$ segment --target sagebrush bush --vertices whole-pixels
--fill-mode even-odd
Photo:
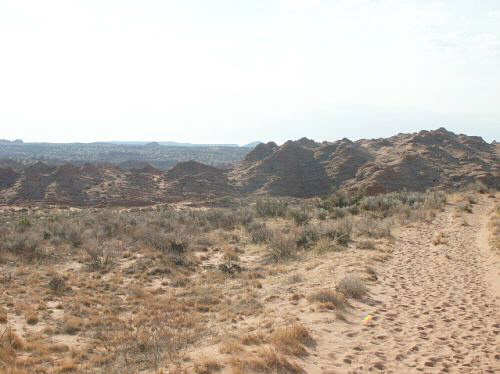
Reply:
[[[300,225],[299,226],[307,224],[311,219],[311,217],[308,212],[303,209],[302,210],[294,209],[289,209],[289,214],[292,218],[296,225]]]
[[[89,269],[96,271],[102,271],[109,270],[114,264],[116,260],[117,255],[112,245],[114,244],[107,242],[101,242],[97,240],[92,240],[87,243],[85,247],[86,252],[89,260]]]
[[[358,276],[354,275],[347,275],[338,282],[337,286],[337,290],[345,295],[350,298],[359,299],[366,295],[368,291],[363,281]]]
[[[63,292],[66,288],[66,283],[63,277],[57,274],[52,274],[49,281],[48,286],[51,291],[57,294],[59,294]]]
[[[342,245],[346,245],[350,242],[353,228],[353,222],[350,217],[346,217],[333,222],[333,223],[328,226],[325,234],[330,238],[336,243]]]
[[[372,218],[368,216],[363,216],[355,225],[357,233],[360,235],[365,236],[371,238],[376,238],[391,237],[391,226],[394,224],[390,218],[382,219]]]
[[[304,227],[300,227],[296,232],[296,237],[297,247],[308,248],[312,246],[320,239],[321,235],[320,230],[318,226],[314,224],[310,224]]]
[[[251,237],[252,242],[257,244],[260,243],[265,243],[269,241],[272,237],[273,233],[266,225],[265,223],[259,222],[254,222],[248,226],[247,230]]]
[[[292,259],[296,257],[297,249],[297,244],[295,235],[291,234],[285,234],[278,232],[274,232],[272,237],[268,245],[268,257],[270,261],[276,262],[288,260]]]
[[[279,199],[273,198],[261,198],[256,201],[255,209],[259,217],[285,217],[287,213],[288,209],[288,204],[286,200]]]

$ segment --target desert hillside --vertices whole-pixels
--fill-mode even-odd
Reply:
[[[219,209],[196,209],[181,205],[138,208],[56,208],[45,206],[3,208],[0,222],[0,372],[21,374],[42,373],[195,373],[199,374],[264,373],[496,373],[500,367],[500,202],[498,193],[477,182],[471,189],[458,194],[403,192],[367,197],[339,193],[324,199],[260,199],[248,206]],[[210,179],[207,169],[191,165],[188,170],[196,169]],[[171,173],[186,176],[183,166]]]
[[[66,164],[54,166],[38,162],[27,166],[12,160],[2,160],[0,170],[0,204],[23,204],[37,202],[72,205],[106,205],[133,206],[193,200],[208,201],[226,197],[264,195],[295,197],[310,197],[325,196],[336,191],[345,191],[371,195],[404,190],[423,192],[429,188],[454,189],[478,181],[496,189],[500,184],[500,147],[497,143],[489,144],[479,137],[454,134],[441,128],[434,131],[423,131],[412,134],[400,134],[389,138],[353,141],[344,139],[333,142],[318,142],[305,138],[295,141],[289,141],[280,146],[275,143],[260,144],[247,154],[244,160],[229,169],[220,169],[194,161],[180,162],[166,172],[155,168],[143,162],[129,163],[127,167],[109,164],[105,165],[86,164],[82,165]]]

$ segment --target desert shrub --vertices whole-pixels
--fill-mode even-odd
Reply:
[[[308,248],[314,245],[320,238],[320,232],[318,226],[311,224],[304,227],[299,228],[296,233],[296,237],[297,247]]]
[[[50,277],[48,285],[49,289],[53,292],[57,294],[59,294],[63,292],[66,288],[66,283],[64,279],[64,278],[57,274],[52,274]]]
[[[481,181],[476,181],[470,185],[469,188],[481,194],[485,194],[489,192],[489,190],[488,186]]]
[[[75,248],[79,247],[83,242],[83,234],[86,228],[79,222],[66,219],[65,218],[64,222],[60,222],[61,219],[58,216],[48,227],[47,231],[51,233],[52,241],[55,245],[62,241],[64,242],[68,242]]]
[[[347,245],[351,239],[353,227],[352,219],[348,217],[345,217],[334,222],[327,228],[325,234],[336,243],[342,245]]]
[[[465,197],[466,203],[471,204],[469,205],[474,205],[478,203],[477,198],[475,196],[471,195],[466,195]]]
[[[258,243],[263,243],[268,242],[271,238],[273,234],[271,230],[267,228],[266,224],[261,222],[254,222],[248,226],[247,229],[251,237],[252,242],[257,244]]]
[[[424,202],[424,206],[425,208],[432,209],[441,210],[447,202],[447,198],[445,193],[441,192],[429,192],[428,194],[427,192]]]
[[[315,246],[315,250],[320,253],[325,253],[331,251],[337,251],[343,249],[343,247],[338,245],[333,241],[329,238],[325,236],[323,236],[317,241]]]
[[[17,222],[17,223],[16,227],[18,231],[23,232],[25,231],[32,226],[31,222],[28,218],[24,217]]]
[[[322,208],[318,208],[317,212],[316,213],[316,217],[321,221],[323,221],[327,219],[328,217],[328,212],[327,210]]]
[[[3,244],[4,248],[16,255],[20,256],[29,261],[36,260],[40,260],[46,257],[46,252],[42,249],[43,236],[40,232],[31,230],[30,231],[18,232],[12,232],[6,237],[3,239],[5,240]]]
[[[350,298],[359,299],[366,295],[368,291],[362,280],[358,276],[354,275],[348,275],[340,280],[336,288],[337,290],[345,295]]]
[[[235,215],[239,224],[245,227],[247,227],[253,223],[255,218],[255,214],[254,211],[248,208],[242,208],[244,209],[240,209],[235,212]]]
[[[285,217],[287,213],[288,207],[288,203],[284,200],[273,198],[261,198],[256,201],[255,209],[259,217]]]
[[[401,191],[403,192],[397,192],[374,196],[364,196],[359,202],[359,209],[362,210],[372,212],[378,214],[380,218],[382,218],[410,210],[423,209],[441,209],[446,202],[446,196],[444,193],[436,192],[427,192],[425,193]]]
[[[356,224],[356,230],[358,234],[372,238],[376,238],[391,237],[391,232],[392,221],[390,218],[382,219],[374,219],[367,216],[363,216]]]
[[[113,248],[111,243],[98,241],[99,240],[93,240],[86,243],[85,249],[89,262],[88,267],[93,271],[105,271],[110,269],[114,265],[116,258],[116,254]]]
[[[285,234],[277,232],[274,232],[268,246],[268,259],[273,262],[283,261],[295,258],[297,250],[297,244],[295,235],[291,234]]]
[[[456,209],[460,212],[472,213],[473,212],[471,204],[467,203],[459,203],[461,204],[457,205]]]
[[[220,209],[210,209],[203,213],[204,217],[212,229],[219,229],[219,228],[230,231],[234,230],[235,226],[238,222],[237,217],[229,211],[227,211]]]
[[[335,219],[337,219],[345,217],[348,213],[348,208],[333,207],[330,212],[330,218]]]
[[[316,200],[316,207],[324,209],[331,212],[334,208],[343,208],[355,205],[357,205],[361,198],[361,194],[350,194],[337,192],[331,196],[323,198]]]
[[[192,233],[188,234],[186,227],[179,227],[174,231],[170,232],[166,232],[144,225],[140,225],[132,234],[132,238],[166,255],[170,255],[176,257],[184,255],[189,250],[191,241],[190,238],[196,239],[195,237],[196,233]]]
[[[307,224],[310,221],[311,217],[308,212],[303,209],[299,210],[300,209],[289,209],[289,214],[292,218],[296,225],[300,225],[299,226]]]

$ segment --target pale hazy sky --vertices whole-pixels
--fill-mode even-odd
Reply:
[[[398,133],[444,126],[450,130],[500,140],[500,0],[102,0],[0,0],[0,138],[40,141],[167,140],[209,143],[244,143],[255,140],[283,140],[305,136],[321,140],[386,136]]]

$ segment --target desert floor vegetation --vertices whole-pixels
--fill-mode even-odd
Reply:
[[[304,360],[314,352],[320,330],[315,327],[315,320],[326,319],[345,324],[360,304],[369,302],[370,290],[383,270],[375,270],[391,257],[394,228],[431,219],[447,205],[446,195],[438,192],[419,193],[405,192],[370,197],[351,194],[338,194],[320,199],[296,200],[261,198],[244,207],[194,209],[166,205],[144,208],[90,208],[80,209],[43,206],[3,208],[0,220],[0,372],[25,373],[77,372],[82,373],[192,372],[201,373],[232,372],[302,373]],[[460,203],[472,206],[475,194],[483,193],[480,186]],[[498,207],[491,225],[498,238]],[[435,244],[443,244],[446,238],[441,234]]]

